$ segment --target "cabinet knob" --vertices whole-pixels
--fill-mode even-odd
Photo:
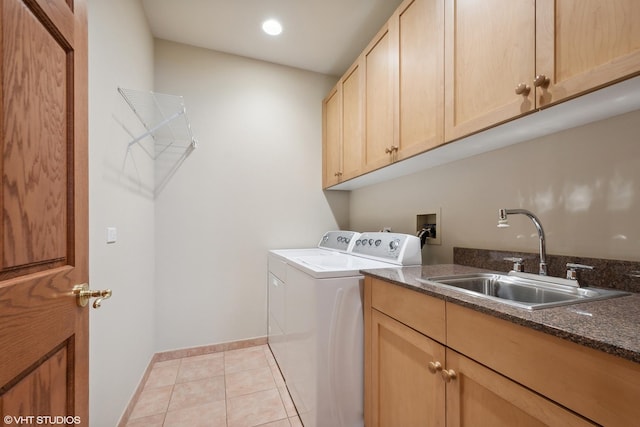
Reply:
[[[550,80],[545,74],[536,75],[536,76],[534,80],[534,86],[537,87],[546,87],[550,84]]]
[[[515,92],[518,95],[524,95],[524,96],[528,95],[531,89],[529,86],[524,83],[521,83],[516,87]]]
[[[338,177],[342,176],[342,172],[338,172],[334,173],[335,178],[336,177]]]
[[[452,369],[448,369],[450,370],[442,370],[441,373],[443,379],[448,383],[455,379],[456,379],[457,375],[455,371]]]
[[[397,152],[399,148],[398,146],[393,146],[385,148],[385,152],[386,154],[390,154],[394,152]]]
[[[440,362],[436,361],[437,362],[429,362],[428,367],[429,371],[433,374],[436,374],[437,372],[442,370],[443,368]]]

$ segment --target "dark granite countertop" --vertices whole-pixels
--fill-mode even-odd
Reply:
[[[640,364],[640,294],[633,293],[628,296],[617,297],[611,299],[529,311],[443,287],[420,282],[415,279],[444,275],[462,274],[488,270],[452,264],[364,270],[363,274],[371,276],[460,305],[586,346],[636,362]]]

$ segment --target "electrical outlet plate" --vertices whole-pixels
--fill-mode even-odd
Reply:
[[[425,210],[429,213],[419,214],[416,217],[416,233],[423,229],[424,224],[436,224],[436,238],[429,238],[425,241],[427,245],[441,245],[441,207],[436,209]]]

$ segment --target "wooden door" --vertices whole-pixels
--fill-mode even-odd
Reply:
[[[537,13],[536,34],[537,38],[536,63],[536,73],[549,79],[548,86],[544,84],[536,90],[539,106],[547,106],[560,101],[640,73],[640,26],[638,22],[640,15],[640,3],[636,0],[537,0],[536,5]]]
[[[359,59],[347,72],[341,80],[342,90],[342,122],[343,180],[349,179],[357,176],[362,173],[363,163],[364,141],[364,136],[363,103],[364,99],[362,69]]]
[[[393,100],[394,95],[393,82],[393,48],[387,23],[381,30],[366,49],[364,54],[365,82],[365,170],[370,171],[389,164],[393,159],[397,144],[394,139]]]
[[[535,109],[532,82],[535,71],[535,0],[446,0],[445,15],[445,141],[451,141],[517,117]],[[524,85],[522,94],[515,94],[518,85]]]
[[[5,425],[88,425],[88,308],[78,308],[72,290],[74,285],[88,281],[87,188],[87,52],[85,0],[3,0],[0,4],[2,51],[1,80],[1,148],[0,174],[2,181],[0,247],[0,411]]]
[[[393,79],[398,89],[395,103],[395,127],[398,133],[398,161],[435,147],[443,143],[444,113],[444,0],[405,0],[394,15],[391,21],[394,27],[391,32],[394,39],[393,44],[398,46],[397,77]]]
[[[447,383],[446,389],[447,399],[447,427],[471,426],[476,427],[533,427],[556,426],[571,427],[595,425],[543,397],[448,348],[446,354],[446,369],[456,373],[456,378]]]
[[[338,85],[332,89],[323,102],[323,188],[328,188],[340,182],[340,178],[342,174],[342,141],[340,136],[341,132],[341,95]]]
[[[445,366],[445,347],[397,321],[375,310],[371,310],[371,359],[370,374],[371,387],[370,396],[372,413],[366,418],[372,422],[372,427],[394,427],[445,426],[445,384],[438,372],[429,372],[429,363],[439,362],[441,366]]]

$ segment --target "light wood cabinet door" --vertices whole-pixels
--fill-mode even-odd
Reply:
[[[447,326],[447,346],[472,359],[561,405],[592,420],[600,425],[611,426],[636,425],[640,415],[640,364],[568,341],[548,334],[448,302],[446,306]],[[451,366],[449,358],[446,365]]]
[[[446,370],[455,372],[456,377],[446,384],[447,404],[446,411],[447,427],[471,426],[478,427],[532,427],[555,426],[571,427],[595,425],[524,387],[454,351],[446,349]]]
[[[365,80],[365,170],[370,171],[389,164],[393,159],[397,145],[394,139],[394,124],[393,107],[394,93],[393,84],[394,70],[392,38],[389,32],[388,22],[368,46],[364,54]]]
[[[445,9],[445,141],[452,141],[534,110],[534,92],[531,88],[532,77],[535,73],[535,0],[446,0]],[[520,94],[514,92],[521,83],[529,88]]]
[[[364,387],[371,387],[371,413],[367,419],[371,423],[370,427],[392,427],[445,426],[445,383],[437,372],[433,373],[428,370],[429,364],[439,362],[443,367],[445,363],[445,347],[399,322],[375,310],[371,310],[370,348],[371,368],[370,383]]]
[[[327,96],[323,102],[323,188],[327,188],[340,182],[342,170],[341,109],[341,95],[338,84]]]
[[[363,86],[363,68],[358,60],[345,74],[340,83],[342,87],[342,151],[343,163],[341,180],[350,179],[362,173],[363,166],[364,136],[363,102],[364,98]]]
[[[543,107],[630,76],[640,73],[640,1],[634,0],[536,0],[537,24],[536,30],[537,42],[536,74],[549,78],[549,87],[540,86],[537,90],[538,104]]]
[[[397,76],[393,79],[398,90],[395,102],[395,125],[398,141],[397,160],[401,160],[442,144],[444,139],[444,71],[443,67],[444,57],[444,0],[405,0],[391,19],[392,26],[391,33],[394,38],[393,43],[397,48]]]

